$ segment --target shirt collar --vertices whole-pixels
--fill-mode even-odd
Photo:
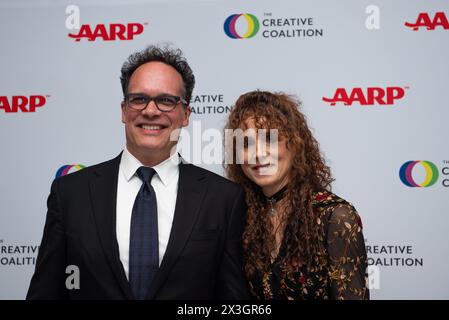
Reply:
[[[175,153],[162,162],[157,165],[152,167],[163,184],[166,186],[173,180],[179,172],[179,154]],[[125,147],[122,154],[120,165],[126,179],[128,181],[134,176],[138,168],[144,165],[135,157]]]

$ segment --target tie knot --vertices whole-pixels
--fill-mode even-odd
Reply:
[[[141,166],[141,167],[138,168],[136,172],[139,177],[143,182],[148,183],[146,182],[150,183],[152,178],[156,172],[153,168]]]

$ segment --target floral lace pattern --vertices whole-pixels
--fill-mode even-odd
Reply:
[[[277,261],[272,264],[270,270],[262,275],[254,277],[249,281],[251,291],[256,299],[283,299],[294,300],[327,299],[339,300],[350,299],[369,299],[369,292],[366,287],[367,279],[366,269],[367,265],[367,259],[360,217],[354,207],[346,201],[331,193],[327,192],[319,192],[314,195],[313,206],[316,213],[316,221],[320,228],[319,240],[322,248],[315,258],[311,267],[299,266],[295,272],[290,272]]]

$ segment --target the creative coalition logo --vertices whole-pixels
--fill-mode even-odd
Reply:
[[[224,25],[224,30],[227,36],[233,39],[250,38],[255,36],[259,30],[259,20],[254,15],[250,14],[233,14],[226,19]],[[236,29],[236,24],[240,17],[245,18],[247,25],[247,29],[243,35],[239,35]]]
[[[23,95],[15,95],[10,97],[6,96],[0,96],[0,110],[2,110],[6,113],[12,113],[25,112],[23,113],[31,112],[35,112],[37,108],[41,108],[46,104],[47,100],[51,95],[31,95],[27,96]]]
[[[7,243],[4,239],[0,239],[0,266],[31,266],[35,265],[36,261],[36,257],[39,249],[39,245],[18,243]]]
[[[322,37],[324,33],[323,28],[316,28],[314,24],[314,18],[310,17],[281,17],[275,16],[271,13],[264,13],[262,19],[251,13],[240,13],[236,14],[232,14],[225,19],[223,27],[225,34],[232,39],[247,39],[252,38],[259,34],[264,38],[299,38]]]
[[[337,88],[334,93],[332,98],[323,97],[322,100],[325,102],[330,103],[330,106],[334,106],[338,103],[342,103],[346,106],[352,106],[353,102],[363,106],[386,105],[394,105],[396,101],[402,99],[405,95],[405,91],[410,87],[394,87],[388,87],[384,88],[378,87],[369,87],[365,89],[358,87],[350,89],[342,88]]]
[[[415,160],[406,162],[399,168],[399,177],[403,184],[409,187],[416,187],[420,188],[433,186],[438,180],[441,172],[442,180],[442,186],[449,187],[449,161],[443,161],[443,165],[440,171],[438,168],[433,162],[425,160]]]
[[[69,30],[75,30],[68,34],[68,36],[78,42],[83,38],[87,39],[89,41],[96,41],[98,38],[104,41],[129,40],[133,40],[138,35],[143,34],[144,28],[149,23],[139,23],[135,22],[131,23],[123,23],[97,24],[93,25],[87,24],[81,24],[80,19],[80,8],[75,5],[70,5],[66,7],[65,13],[67,14],[65,26]]]
[[[428,13],[422,12],[424,13],[419,13],[419,14],[415,23],[405,22],[405,26],[409,27],[410,28],[414,31],[418,31],[419,28],[426,28],[426,30],[435,30],[436,27],[441,27],[445,30],[449,30],[449,22],[444,12],[438,12],[431,18]]]
[[[366,249],[368,257],[368,266],[391,267],[424,267],[424,259],[422,256],[416,255],[414,246],[410,244],[389,243],[387,244],[370,244],[367,239],[365,241],[366,245]]]
[[[64,176],[71,173],[81,170],[84,168],[85,168],[85,166],[80,164],[75,164],[73,165],[65,165],[59,168],[56,173],[56,178],[59,177]]]
[[[402,165],[400,169],[399,174],[401,180],[406,186],[413,187],[428,187],[433,185],[437,180],[439,175],[437,167],[433,163],[429,161],[408,161]],[[421,165],[425,170],[425,180],[421,183],[416,183],[412,175],[412,171],[417,164]]]
[[[192,97],[190,102],[190,106],[192,111],[192,114],[196,115],[213,114],[224,114],[229,113],[231,109],[230,105],[226,104],[223,94],[200,94]]]

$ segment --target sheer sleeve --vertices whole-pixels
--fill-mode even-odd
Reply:
[[[339,204],[332,210],[328,219],[327,242],[329,258],[330,292],[330,298],[335,300],[354,299],[369,299],[369,292],[366,286],[367,266],[367,258],[362,229],[361,219],[355,209],[350,204]]]

